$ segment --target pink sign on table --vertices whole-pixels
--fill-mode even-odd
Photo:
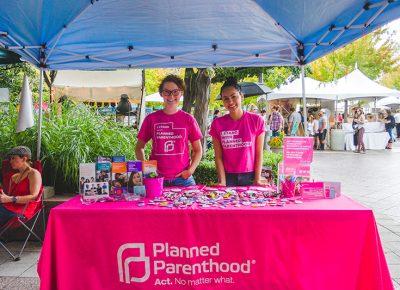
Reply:
[[[151,206],[138,207],[129,202],[99,203],[87,206],[81,204],[79,198],[75,198],[51,210],[44,243],[38,266],[41,290],[102,289],[239,289],[271,289],[378,290],[394,290],[372,211],[344,196],[338,198],[306,201],[302,204],[289,204],[284,207],[230,208],[194,208],[186,209]]]
[[[324,186],[324,182],[301,182],[300,185],[300,195],[301,195],[303,199],[318,199],[325,198]]]
[[[279,174],[286,175],[291,175],[299,177],[310,177],[310,165],[308,164],[293,164],[295,163],[289,164],[279,163],[278,166],[278,170]]]
[[[286,166],[293,164],[311,164],[313,159],[313,142],[314,144],[313,138],[307,137],[284,137],[283,161]]]

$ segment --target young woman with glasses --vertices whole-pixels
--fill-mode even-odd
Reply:
[[[136,146],[136,158],[139,160],[145,160],[144,147],[151,138],[152,142],[152,150],[149,160],[157,160],[158,173],[164,178],[164,186],[187,186],[194,185],[195,181],[192,175],[197,167],[201,159],[202,153],[201,139],[202,135],[198,125],[193,116],[183,111],[178,108],[179,102],[184,92],[184,83],[182,79],[174,75],[169,75],[162,80],[159,88],[159,92],[164,101],[164,108],[151,114],[146,117],[138,134],[138,138]],[[190,153],[189,142],[191,146],[192,158],[190,158]]]
[[[263,146],[266,128],[262,117],[253,113],[243,111],[241,104],[243,97],[240,87],[234,79],[228,79],[222,86],[220,93],[224,106],[229,113],[213,121],[209,134],[212,136],[215,154],[215,160],[219,183],[219,185],[226,186],[233,186],[262,185],[261,174],[263,155]]]

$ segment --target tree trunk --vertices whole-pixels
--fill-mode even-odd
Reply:
[[[52,86],[54,82],[55,78],[57,74],[57,71],[53,70],[51,70],[48,75],[45,70],[44,73],[44,78],[45,82],[49,89],[50,95],[49,100],[50,98],[50,103],[53,103],[54,101],[54,90]]]
[[[208,113],[210,98],[210,94],[211,78],[206,68],[203,68],[198,70],[197,74],[195,76],[195,85],[193,90],[195,95],[195,99],[194,116],[199,126],[203,136],[202,142],[203,153],[204,157],[207,149],[207,140],[208,118]]]
[[[182,110],[188,113],[191,113],[191,108],[193,107],[195,99],[195,74],[193,68],[186,68],[185,71],[185,78],[184,80],[186,89],[185,92],[183,102]]]

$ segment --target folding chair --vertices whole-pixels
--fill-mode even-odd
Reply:
[[[43,225],[45,230],[44,202],[43,197],[44,190],[42,186],[36,200],[28,202],[18,214],[13,218],[3,225],[0,226],[0,238],[9,230],[15,229],[21,227],[25,228],[28,232],[28,234],[21,249],[18,254],[14,254],[0,239],[0,244],[8,253],[12,257],[14,261],[18,261],[24,250],[28,242],[28,241],[32,234],[39,242],[43,243],[42,239],[34,232],[34,228],[41,213],[43,217]],[[3,175],[3,181],[5,189],[8,190],[9,181],[11,177],[15,172],[11,167],[8,160],[4,160],[2,169]],[[42,169],[40,161],[35,161],[34,166],[40,173],[42,173]],[[26,212],[29,204],[32,208],[30,213]],[[31,220],[34,222],[30,226],[26,224]]]

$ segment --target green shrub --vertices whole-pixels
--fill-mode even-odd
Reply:
[[[281,153],[277,153],[264,151],[263,154],[263,166],[270,166],[272,170],[272,173],[273,179],[276,185],[278,174],[278,164],[282,161],[283,157],[283,154]]]
[[[111,120],[106,120],[101,116],[97,115],[93,109],[82,104],[77,104],[59,109],[54,106],[43,115],[41,160],[43,167],[43,184],[48,185],[54,185],[56,192],[69,192],[78,190],[79,163],[93,162],[97,156],[125,155],[129,159],[135,159],[136,130],[122,126]],[[9,149],[17,145],[25,145],[31,148],[35,157],[37,137],[37,126],[24,132],[16,134],[15,130],[18,117],[15,108],[10,104],[9,115],[0,117],[0,133],[4,140],[1,144],[0,153],[2,158]]]
[[[37,127],[35,126],[23,132],[16,134],[17,123],[18,117],[18,113],[14,105],[2,105],[0,108],[0,134],[1,138],[0,147],[0,156],[1,160],[3,160],[8,151],[12,148],[18,145],[23,145],[28,147],[32,150],[32,154],[35,158],[36,154],[37,136]]]
[[[212,161],[214,162],[215,157],[215,153],[213,148],[209,148],[208,150],[207,148],[206,154],[207,155],[205,155],[203,160]]]
[[[193,175],[197,184],[201,184],[208,185],[216,184],[218,181],[217,174],[214,161],[202,160],[204,161],[201,161],[194,174]]]

